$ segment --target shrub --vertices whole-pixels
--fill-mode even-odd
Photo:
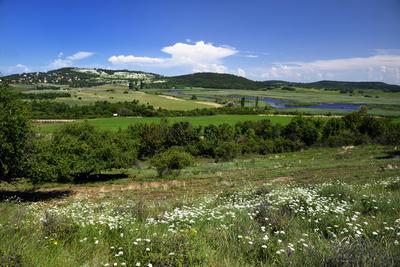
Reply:
[[[304,145],[301,141],[294,139],[296,140],[292,140],[281,137],[274,139],[274,146],[273,151],[276,153],[288,152],[297,151],[301,149]]]
[[[216,147],[214,151],[214,156],[217,162],[220,161],[230,161],[237,157],[239,155],[240,151],[240,147],[236,143],[231,141],[226,141],[228,142],[223,142]]]
[[[193,160],[192,156],[186,152],[185,152],[180,148],[171,148],[165,151],[158,154],[152,158],[150,162],[152,166],[156,168],[159,178],[166,174],[170,174],[173,171],[177,171],[177,174],[179,174],[179,171],[185,167],[192,165]]]
[[[308,119],[301,117],[296,117],[285,127],[283,132],[283,136],[289,139],[294,140],[296,139],[301,141],[307,145],[308,146],[309,146],[317,142],[319,137],[319,133],[315,123],[312,119]]]

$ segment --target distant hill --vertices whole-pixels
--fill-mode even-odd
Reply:
[[[261,82],[267,86],[275,86],[279,85],[284,86],[290,86],[308,88],[324,89],[333,90],[356,90],[354,89],[363,90],[378,90],[385,91],[400,92],[400,85],[395,85],[389,84],[382,82],[358,82],[338,81],[334,81],[324,80],[320,81],[308,83],[298,83],[282,81],[267,81]]]
[[[168,82],[177,86],[192,87],[214,88],[225,89],[258,89],[264,87],[262,83],[250,80],[243,77],[230,74],[210,73],[196,73],[192,74],[184,75],[169,77],[164,77]]]
[[[132,81],[139,81],[143,88],[161,88],[184,87],[197,87],[223,89],[247,89],[266,90],[276,88],[282,88],[289,89],[295,87],[312,88],[330,90],[350,91],[355,90],[377,90],[395,92],[400,92],[400,86],[388,84],[381,82],[357,82],[335,81],[322,81],[307,83],[290,82],[277,80],[259,81],[254,81],[243,77],[230,74],[210,73],[211,72],[198,73],[168,77],[153,73],[139,71],[123,70],[116,70],[85,68],[71,68],[63,68],[46,72],[38,72],[15,74],[1,77],[2,80],[12,83],[27,83],[29,84],[42,83],[65,84],[74,87],[92,86],[104,84],[126,84]]]
[[[120,70],[94,69],[90,68],[75,68],[69,67],[67,68],[62,68],[45,72],[36,72],[17,74],[1,77],[1,79],[11,83],[24,83],[28,84],[43,83],[48,83],[74,86],[72,87],[91,86],[106,84],[121,83],[125,84],[133,80],[140,80],[149,83],[155,79],[159,79],[160,75],[140,71]]]

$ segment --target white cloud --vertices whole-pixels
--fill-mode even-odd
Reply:
[[[13,74],[18,73],[25,73],[30,71],[30,70],[26,65],[22,64],[17,64],[13,66],[0,66],[0,76],[5,75]]]
[[[23,72],[29,72],[29,68],[25,65],[21,64],[17,64],[15,67],[15,69],[17,69]]]
[[[379,54],[374,56],[323,60],[318,60],[306,62],[301,61],[278,63],[274,63],[272,67],[265,69],[261,72],[261,77],[264,79],[285,79],[295,81],[311,81],[324,79],[347,80],[367,80],[384,81],[394,83],[400,83],[400,55]]]
[[[237,75],[239,76],[246,77],[246,73],[245,70],[244,70],[240,68],[238,68],[237,71]]]
[[[113,64],[120,64],[139,63],[161,63],[165,62],[165,60],[161,58],[157,58],[145,57],[130,55],[127,56],[121,55],[117,56],[112,56],[109,58],[109,62],[110,62]]]
[[[111,56],[108,61],[115,65],[122,64],[128,64],[161,67],[167,67],[190,66],[194,72],[204,71],[221,72],[226,72],[227,68],[222,63],[223,59],[239,52],[234,48],[226,46],[216,46],[211,43],[206,43],[203,41],[199,41],[192,44],[186,43],[177,43],[173,45],[162,48],[161,51],[171,56],[163,58],[155,57],[149,57],[130,55]]]
[[[72,61],[70,60],[59,58],[57,59],[56,59],[52,62],[50,64],[50,68],[61,68],[68,67],[72,65]]]
[[[89,57],[95,54],[92,52],[80,51],[72,55],[67,57],[67,59],[72,61],[81,60]]]
[[[55,60],[50,63],[49,67],[55,69],[53,68],[57,68],[70,67],[71,66],[77,61],[93,56],[95,54],[92,52],[80,51],[78,52],[65,58],[62,57],[64,56],[63,52],[60,52]]]
[[[251,58],[258,58],[259,56],[258,55],[248,54],[249,55],[244,55],[244,57]]]

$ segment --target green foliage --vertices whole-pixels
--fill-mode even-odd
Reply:
[[[23,93],[19,94],[19,97],[22,99],[38,100],[41,99],[55,99],[61,97],[71,97],[71,94],[67,92],[47,92],[43,93]]]
[[[176,148],[171,148],[165,151],[158,154],[152,158],[150,162],[152,166],[156,168],[159,178],[166,174],[170,174],[172,171],[176,171],[178,175],[180,170],[192,164],[193,160],[192,156],[186,152],[185,152],[180,148],[174,147]]]
[[[183,75],[179,76],[171,77],[166,78],[167,82],[169,88],[174,87],[200,87],[207,88],[230,89],[256,89],[264,87],[262,83],[249,80],[243,77],[237,76],[230,74],[206,73],[195,73],[193,74]]]
[[[217,162],[218,161],[230,161],[237,157],[240,153],[240,146],[234,142],[230,141],[226,141],[221,143],[215,148],[214,152],[214,156]]]
[[[317,141],[319,137],[319,132],[313,120],[312,119],[308,119],[301,117],[296,117],[286,126],[283,132],[283,136],[291,140],[299,140],[309,146],[317,142]]]
[[[27,115],[27,111],[24,105],[10,89],[7,85],[0,84],[0,181],[5,180],[9,181],[21,174],[21,167],[29,139],[31,135],[30,123]]]
[[[135,140],[129,138],[128,133],[121,132],[117,133],[101,132],[97,130],[92,126],[86,123],[68,125],[56,132],[50,140],[42,139],[37,140],[32,149],[31,156],[27,159],[26,166],[27,166],[26,175],[35,183],[40,183],[46,181],[72,181],[77,182],[86,181],[91,174],[114,168],[122,168],[130,166],[135,162],[137,154],[136,144]]]

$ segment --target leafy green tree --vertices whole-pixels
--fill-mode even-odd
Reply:
[[[169,174],[173,171],[176,171],[178,175],[180,171],[185,167],[190,166],[193,162],[193,158],[189,153],[185,152],[179,147],[174,147],[158,154],[152,158],[150,162],[152,166],[156,168],[159,177],[162,177],[164,175]]]
[[[31,135],[30,121],[27,114],[27,111],[23,103],[18,99],[16,94],[11,91],[10,87],[4,84],[0,84],[0,180],[9,181],[21,174],[25,151],[26,151],[28,142],[29,142]]]
[[[240,102],[241,108],[244,108],[245,106],[245,97],[242,97]]]
[[[175,123],[170,127],[169,128],[167,136],[167,145],[168,147],[177,146],[185,146],[190,144],[195,143],[200,139],[200,129],[196,129],[188,122],[178,122],[176,123]]]
[[[214,156],[217,162],[220,161],[230,161],[237,157],[240,153],[240,146],[236,143],[232,141],[228,141],[218,144],[218,145],[215,149],[214,153],[215,155]]]
[[[340,118],[331,118],[324,125],[322,134],[324,139],[325,139],[331,136],[337,135],[345,128],[345,124],[343,120]]]
[[[46,181],[85,181],[92,174],[99,173],[104,170],[109,170],[115,168],[124,168],[133,165],[137,157],[137,146],[136,141],[125,132],[112,133],[108,132],[100,132],[87,123],[73,124],[67,125],[55,133],[51,139],[38,139],[34,144],[31,155],[28,159],[26,164],[27,168],[26,173],[27,177],[31,178],[34,183],[40,183]]]
[[[299,140],[306,144],[308,146],[309,146],[317,142],[319,137],[319,132],[315,124],[312,119],[307,119],[300,116],[299,117],[295,117],[284,129],[283,134],[283,136],[291,140]]]
[[[255,107],[257,110],[259,103],[259,96],[256,96],[255,103]]]

